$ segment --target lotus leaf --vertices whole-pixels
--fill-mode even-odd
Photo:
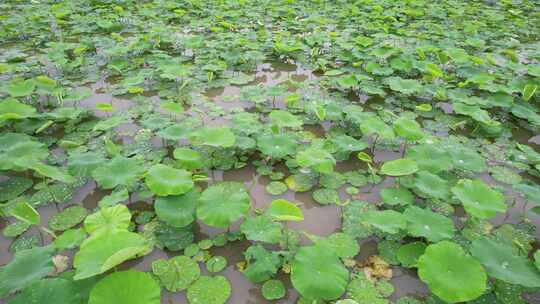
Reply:
[[[401,230],[406,228],[407,222],[405,217],[400,213],[393,210],[384,210],[382,211],[370,211],[366,213],[364,217],[364,221],[370,225],[386,233],[394,234],[399,232]]]
[[[45,145],[37,141],[32,137],[24,134],[16,133],[5,133],[0,136],[0,170],[11,170],[21,171],[27,169],[29,163],[33,163],[42,160],[48,156],[48,152]]]
[[[231,286],[229,282],[225,277],[221,276],[209,277],[211,276],[201,276],[195,283],[188,288],[187,293],[187,298],[190,304],[224,304],[229,298],[231,294]]]
[[[86,239],[87,235],[83,228],[77,229],[70,229],[65,231],[59,236],[55,239],[53,243],[54,247],[59,250],[72,249],[80,245]]]
[[[36,109],[33,107],[19,102],[15,99],[10,98],[0,102],[0,122],[8,120],[14,120],[23,119],[36,116]]]
[[[280,128],[288,127],[291,128],[297,128],[301,127],[303,123],[302,122],[299,118],[289,112],[282,110],[274,110],[269,114],[269,118],[272,124],[276,125]]]
[[[484,158],[475,151],[464,147],[459,147],[451,150],[451,156],[455,167],[460,169],[465,170],[476,172],[482,172],[487,169],[486,164]]]
[[[260,283],[265,281],[269,279],[277,272],[279,267],[281,264],[281,260],[279,256],[276,252],[270,252],[260,245],[250,246],[244,253],[246,260],[249,263],[244,271],[244,275],[253,283]]]
[[[324,205],[331,204],[338,204],[340,203],[340,199],[339,194],[336,190],[323,188],[319,188],[321,189],[318,189],[313,192],[313,196],[314,200],[320,204]]]
[[[220,147],[224,148],[231,147],[235,144],[236,140],[234,133],[228,128],[222,128],[206,127],[193,132],[189,135],[189,139],[196,145],[206,145],[214,147]]]
[[[387,79],[387,82],[391,89],[398,92],[409,95],[412,94],[418,93],[422,91],[422,85],[417,80],[411,79],[405,79],[398,77],[391,77]]]
[[[284,285],[282,281],[278,280],[268,280],[263,284],[262,289],[262,293],[264,298],[268,300],[275,300],[283,298],[285,296],[286,290]]]
[[[26,202],[19,202],[9,210],[9,214],[17,219],[26,223],[30,225],[36,225],[40,224],[41,219],[40,215],[31,205]]]
[[[163,197],[157,198],[154,204],[154,207],[157,217],[172,227],[185,227],[192,223],[195,219],[197,205],[201,194],[197,190],[192,190],[182,195]]]
[[[452,188],[452,192],[462,203],[466,211],[473,216],[482,219],[488,219],[493,217],[498,213],[502,213],[506,212],[507,206],[503,194],[491,188],[480,180],[475,180],[463,179],[458,182],[456,186]]]
[[[403,117],[401,117],[395,121],[393,126],[395,133],[399,136],[411,141],[416,141],[422,139],[425,135],[420,125],[416,121]]]
[[[112,189],[120,185],[123,186],[130,187],[136,183],[140,179],[144,172],[144,168],[140,166],[140,162],[136,159],[123,157],[124,156],[116,156],[116,157],[96,169],[92,173],[93,177],[101,187],[108,189]]]
[[[285,193],[288,189],[287,185],[281,182],[277,181],[273,181],[268,184],[265,189],[266,189],[267,192],[273,195],[279,195]]]
[[[20,235],[26,231],[30,228],[30,224],[24,221],[17,221],[17,222],[10,224],[3,229],[3,235],[6,237],[15,237]]]
[[[414,203],[414,196],[408,189],[401,187],[399,188],[385,188],[380,191],[380,195],[384,203],[391,206],[398,205],[410,205]]]
[[[403,214],[407,220],[407,230],[409,234],[415,237],[423,237],[432,242],[437,242],[446,239],[451,239],[454,235],[455,228],[452,220],[446,216],[433,212],[430,210],[424,209],[414,206],[409,206]]]
[[[418,260],[424,253],[427,246],[424,242],[413,242],[400,246],[397,252],[397,258],[401,265],[408,268],[416,267]]]
[[[371,116],[361,121],[360,128],[363,134],[367,136],[372,135],[376,135],[381,137],[385,139],[393,139],[395,136],[393,129],[376,116]]]
[[[336,161],[330,153],[324,150],[312,147],[308,148],[308,149],[298,152],[296,156],[296,160],[300,166],[312,168],[320,173],[324,173],[328,174],[333,172],[334,166],[336,163]]]
[[[32,187],[33,183],[29,178],[15,176],[8,179],[4,181],[0,182],[0,202],[5,201],[9,201],[16,198],[27,190]]]
[[[409,175],[414,173],[418,171],[417,163],[413,160],[404,158],[405,159],[399,159],[386,162],[382,165],[381,169],[381,173],[386,175],[395,176],[400,176]]]
[[[206,261],[206,267],[208,271],[212,273],[216,273],[221,271],[226,268],[227,264],[227,260],[223,257],[221,256],[213,256],[213,257]]]
[[[87,217],[84,222],[84,227],[87,233],[94,234],[102,231],[120,229],[127,229],[129,225],[131,218],[131,214],[128,209],[125,205],[114,205],[114,206],[103,208]]]
[[[45,176],[64,183],[69,184],[74,183],[76,180],[70,175],[68,173],[61,170],[56,167],[47,165],[40,162],[31,161],[28,163],[30,168],[34,170],[41,175]]]
[[[111,194],[104,197],[97,203],[100,208],[104,208],[113,206],[117,204],[125,201],[129,199],[129,193],[127,189],[123,188],[116,188]]]
[[[76,285],[71,281],[59,278],[52,278],[50,279],[45,279],[34,283],[25,288],[22,292],[9,302],[9,304],[33,304],[52,303],[75,304],[79,304],[82,300],[78,290],[76,289]]]
[[[197,209],[197,218],[207,225],[215,227],[224,228],[228,226],[235,221],[246,215],[250,207],[250,198],[242,184],[237,182],[220,182],[222,183],[215,184],[206,189],[201,195]]]
[[[280,224],[275,222],[268,216],[256,216],[254,217],[249,217],[241,224],[240,229],[241,232],[246,235],[246,239],[253,241],[267,242],[268,243],[277,244],[281,239],[282,235],[281,228]]]
[[[417,164],[420,170],[427,171],[436,174],[442,171],[447,171],[453,166],[451,154],[446,150],[436,145],[432,144],[421,144],[410,148],[407,152],[407,158],[414,160]]]
[[[153,279],[151,275],[147,273],[130,270],[131,271],[116,272],[109,275],[98,282],[91,291],[88,304],[159,304],[161,293],[158,283]]]
[[[52,230],[57,231],[63,231],[73,227],[82,222],[87,215],[87,211],[84,207],[76,205],[65,209],[61,212],[53,216],[49,220],[49,226]]]
[[[165,248],[171,251],[178,251],[184,249],[192,243],[194,239],[193,229],[191,225],[184,227],[179,228],[170,226],[162,222],[159,222],[156,228],[153,232],[157,242],[156,246],[159,248]]]
[[[174,157],[182,167],[190,170],[197,169],[203,167],[203,162],[202,155],[198,151],[187,148],[176,148],[173,153]]]
[[[279,221],[302,221],[304,218],[302,211],[298,206],[284,199],[278,199],[272,201],[270,206],[267,211],[267,214],[273,218]]]
[[[199,278],[201,273],[198,263],[186,256],[177,256],[167,260],[159,259],[152,262],[152,273],[158,277],[160,283],[170,292],[178,292],[186,289]]]
[[[68,165],[68,172],[73,175],[77,176],[90,177],[93,171],[98,168],[105,163],[105,159],[101,154],[93,152],[88,152],[84,153],[74,153],[69,156]]]
[[[341,258],[352,258],[358,254],[360,250],[360,247],[357,241],[351,236],[349,234],[338,232],[339,233],[334,233],[329,236],[325,239],[322,239],[323,243],[334,250],[337,256]]]
[[[414,187],[415,191],[419,193],[422,197],[439,199],[444,201],[450,197],[450,187],[449,182],[437,175],[427,171],[418,171],[416,175],[414,182]]]
[[[287,156],[292,155],[296,152],[296,148],[297,144],[295,139],[290,136],[286,134],[271,134],[269,135],[263,135],[257,139],[257,144],[259,149],[263,154],[271,157],[277,159],[281,159]]]
[[[150,168],[145,178],[145,183],[153,193],[159,196],[178,195],[184,194],[193,188],[194,184],[191,176],[191,172],[181,169],[177,169],[161,164],[157,164]]]

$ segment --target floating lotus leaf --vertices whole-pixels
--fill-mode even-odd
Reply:
[[[159,196],[178,195],[184,194],[193,188],[194,184],[191,176],[191,172],[181,169],[177,169],[161,164],[157,164],[150,168],[145,178],[145,183],[153,193]]]
[[[428,171],[435,174],[440,172],[450,170],[453,164],[452,159],[450,153],[446,150],[433,144],[421,144],[410,148],[407,151],[407,158],[411,159],[417,162],[419,169],[424,171]]]
[[[245,112],[240,112],[242,113],[237,113],[232,116],[232,120],[234,124],[234,129],[240,132],[248,135],[258,133],[262,129],[262,125],[257,114],[253,113]]]
[[[200,203],[197,209],[197,218],[207,225],[215,227],[224,228],[228,226],[233,222],[246,215],[250,207],[250,198],[242,184],[237,182],[222,182],[208,187],[202,194],[200,198]]]
[[[301,127],[303,123],[302,122],[298,117],[291,113],[283,110],[273,110],[269,115],[270,120],[272,124],[276,125],[281,128],[286,127],[293,128],[297,128]]]
[[[470,117],[476,121],[489,125],[498,125],[499,123],[491,119],[489,112],[483,110],[479,107],[474,105],[469,105],[462,103],[454,103],[453,106],[454,111],[459,114],[465,115]]]
[[[194,237],[193,228],[191,224],[185,227],[173,227],[166,224],[162,222],[157,222],[158,226],[154,228],[152,232],[154,235],[157,242],[156,246],[159,248],[165,248],[171,251],[178,251],[183,249],[193,243]]]
[[[34,80],[30,79],[25,80],[18,78],[14,78],[9,84],[7,88],[7,92],[13,97],[23,97],[31,95],[34,91],[36,86]]]
[[[152,262],[152,273],[157,276],[162,286],[164,286],[169,292],[178,292],[186,289],[195,281],[199,278],[201,273],[198,263],[186,256],[177,256],[167,260],[159,259]]]
[[[414,182],[414,189],[420,196],[428,198],[434,198],[444,200],[450,198],[450,186],[448,182],[437,175],[427,171],[418,171],[416,175]]]
[[[0,102],[0,122],[8,120],[15,120],[28,118],[36,116],[36,110],[34,107],[21,103],[15,99],[10,98]]]
[[[300,221],[304,220],[304,216],[301,209],[296,205],[284,199],[276,199],[278,200],[273,200],[271,204],[266,213],[273,218],[279,221]]]
[[[10,224],[3,229],[3,234],[4,236],[9,238],[19,236],[30,228],[30,224],[24,221],[17,221],[17,222]]]
[[[319,245],[311,246],[301,247],[296,254],[292,263],[291,274],[291,280],[294,287],[303,297],[315,300],[335,300],[342,296],[346,289],[348,281],[349,273],[333,250],[329,250],[325,246]]]
[[[9,302],[9,304],[35,304],[52,303],[75,304],[81,303],[82,300],[78,290],[76,289],[76,285],[71,281],[59,278],[52,278],[50,279],[45,279],[34,283],[25,288],[22,292]]]
[[[93,152],[86,152],[84,153],[75,153],[70,155],[68,161],[68,172],[71,174],[76,176],[91,177],[92,172],[106,162],[101,154]]]
[[[147,273],[130,270],[129,271],[117,272],[111,274],[98,282],[91,291],[88,304],[160,304],[161,291],[157,282],[153,279],[151,275]]]
[[[224,257],[220,256],[214,256],[207,260],[206,263],[206,267],[208,271],[212,273],[216,273],[221,271],[227,267],[227,261]]]
[[[276,300],[280,299],[284,297],[286,293],[286,290],[284,285],[282,281],[278,280],[268,280],[263,284],[262,289],[262,294],[265,299],[270,300]]]
[[[420,125],[416,121],[403,117],[401,117],[395,121],[393,127],[394,130],[397,135],[411,141],[416,141],[422,139],[425,135]]]
[[[273,158],[278,159],[284,158],[289,155],[293,155],[296,151],[297,144],[296,140],[292,137],[286,134],[270,134],[268,135],[263,135],[257,139],[257,144],[260,151],[265,155],[269,156]]]
[[[274,182],[270,182],[265,188],[267,192],[273,195],[279,195],[284,193],[287,192],[288,188],[287,185],[282,182],[278,181],[272,181]]]
[[[407,224],[406,219],[402,214],[393,210],[385,210],[381,211],[370,211],[365,214],[364,221],[369,224],[386,233],[394,234],[405,228]]]
[[[116,157],[94,170],[92,174],[93,177],[102,188],[111,189],[120,185],[128,187],[132,186],[140,179],[144,172],[144,169],[137,159],[122,157],[124,156],[116,156]]]
[[[214,147],[220,147],[224,148],[231,147],[235,144],[236,138],[234,134],[229,128],[217,127],[207,127],[205,128],[199,129],[193,132],[189,136],[189,138],[192,143],[196,145],[206,145]]]
[[[464,251],[458,244],[447,241],[443,241],[427,247],[424,254],[420,258],[418,262],[418,274],[421,280],[427,283],[429,288],[436,296],[449,303],[454,303],[470,301],[479,297],[485,292],[486,288],[487,276],[484,269],[480,263]]]
[[[49,247],[38,247],[17,252],[12,260],[6,265],[0,268],[0,298],[3,298],[8,295],[24,288],[46,276],[54,270],[54,266],[52,260],[53,249],[50,245]]]
[[[17,198],[21,194],[33,186],[33,180],[24,177],[14,176],[4,181],[0,182],[0,202],[7,201]]]
[[[465,211],[475,217],[482,219],[488,219],[494,217],[498,213],[502,213],[506,212],[507,208],[503,194],[493,189],[480,180],[475,180],[463,179],[458,182],[456,186],[452,188],[452,192],[462,203],[465,209]]]
[[[471,149],[463,147],[458,147],[449,151],[451,151],[450,153],[455,167],[460,169],[465,170],[476,172],[484,172],[487,168],[484,158],[479,154],[475,151]]]
[[[365,141],[359,140],[353,137],[346,135],[341,134],[343,135],[334,136],[331,140],[338,153],[360,151],[365,149],[369,146],[368,145]]]
[[[422,85],[417,80],[413,79],[405,79],[398,77],[391,77],[387,79],[387,82],[391,89],[398,92],[409,95],[412,94],[418,93],[422,91]]]
[[[522,177],[517,173],[507,168],[500,166],[493,166],[489,168],[490,175],[496,180],[507,184],[514,185],[518,184],[522,181]]]
[[[71,120],[76,120],[79,116],[85,112],[85,110],[83,109],[79,109],[72,107],[60,107],[62,108],[57,108],[50,112],[45,113],[49,118],[60,121]]]
[[[40,224],[41,219],[40,215],[31,205],[26,202],[19,202],[9,209],[9,215],[14,217],[21,221],[25,222],[30,225],[36,225]]]
[[[246,235],[246,239],[253,241],[267,242],[268,243],[277,244],[281,240],[282,234],[281,229],[281,225],[273,221],[270,217],[266,216],[257,216],[253,217],[249,217],[241,224],[240,229],[241,232]]]
[[[111,231],[117,229],[128,229],[131,218],[131,214],[128,208],[124,205],[114,205],[114,206],[103,208],[96,212],[86,217],[84,224],[84,228],[88,233],[92,234],[103,231],[107,230]]]
[[[145,238],[138,234],[124,230],[106,230],[96,233],[81,244],[80,249],[75,255],[73,265],[76,270],[74,280],[79,280],[91,277],[103,273],[127,260],[137,257],[139,255],[147,252],[149,248],[148,244]]]
[[[424,209],[414,206],[409,206],[403,214],[407,220],[407,230],[409,234],[415,237],[423,237],[432,242],[437,242],[446,239],[450,239],[454,236],[455,228],[452,220],[446,216],[433,212],[430,210]]]
[[[382,165],[380,172],[383,174],[393,176],[400,176],[409,175],[414,173],[418,171],[417,163],[413,160],[404,158],[405,159],[399,159],[386,162]]]
[[[385,139],[394,139],[395,135],[392,128],[382,121],[379,117],[375,116],[371,116],[361,121],[360,128],[363,134],[367,136],[372,135],[376,135],[381,137]]]
[[[65,209],[61,212],[55,215],[50,218],[48,223],[50,228],[55,231],[63,231],[73,227],[82,222],[87,215],[87,211],[84,207],[76,205]]]
[[[155,211],[158,218],[165,222],[172,227],[184,227],[190,224],[195,220],[196,210],[200,196],[199,192],[195,190],[192,190],[182,195],[157,198],[154,204]]]
[[[104,208],[109,207],[128,200],[129,198],[129,193],[127,189],[123,188],[116,188],[110,195],[104,196],[98,203],[99,208]]]
[[[49,153],[45,145],[37,141],[32,137],[24,134],[16,133],[5,133],[0,136],[0,170],[12,170],[21,171],[27,169],[29,164],[45,159]]]
[[[410,205],[414,203],[414,196],[408,189],[401,187],[399,188],[385,188],[380,191],[380,195],[384,203],[391,206],[398,205]]]
[[[424,253],[427,246],[424,242],[413,242],[401,246],[397,252],[397,258],[401,265],[408,268],[416,267],[418,260]]]
[[[334,233],[329,236],[325,239],[322,239],[322,242],[329,247],[334,250],[337,256],[341,258],[352,258],[358,254],[360,250],[360,247],[357,241],[351,236],[349,234],[338,232],[339,233]]]
[[[72,249],[79,246],[87,237],[86,232],[81,228],[77,229],[70,229],[65,231],[59,236],[54,240],[53,244],[55,248],[59,250]]]
[[[308,191],[315,185],[317,181],[312,175],[308,174],[293,174],[286,178],[285,182],[289,189],[295,192],[304,192]]]
[[[330,153],[324,150],[317,148],[311,147],[307,149],[299,152],[298,152],[296,156],[296,160],[301,167],[306,167],[312,168],[316,171],[320,173],[332,173],[335,165],[336,161]]]
[[[182,167],[191,170],[198,169],[203,167],[203,162],[202,155],[198,151],[187,148],[176,148],[173,153],[174,157]]]
[[[490,276],[494,277],[507,283],[521,285],[527,287],[540,287],[540,273],[533,263],[528,257],[518,254],[516,249],[510,244],[503,243],[487,237],[483,237],[473,241],[470,250],[472,255],[482,263],[485,267]]]
[[[30,168],[34,170],[39,174],[67,184],[74,183],[76,181],[72,176],[60,169],[54,166],[47,165],[40,162],[32,161],[28,163]]]
[[[282,262],[280,256],[275,252],[271,252],[267,250],[259,244],[255,246],[250,246],[244,253],[246,260],[249,263],[244,271],[244,275],[253,283],[260,283],[265,281],[269,279],[276,274]]]
[[[188,288],[187,293],[187,297],[190,304],[224,304],[229,298],[231,294],[231,286],[229,282],[225,277],[221,276],[210,277],[208,276],[201,276],[195,283]]]
[[[540,205],[540,186],[539,186],[535,184],[531,184],[521,183],[523,184],[514,185],[513,188],[524,196],[527,201],[536,205]]]
[[[333,189],[321,188],[319,189],[318,189],[313,192],[313,196],[314,200],[320,204],[324,205],[331,204],[339,204],[340,200],[339,193],[335,190]]]
[[[343,232],[347,233],[355,238],[360,239],[366,238],[372,234],[374,229],[365,219],[368,211],[375,210],[376,207],[372,204],[363,201],[353,200],[343,208],[343,215],[342,228]]]

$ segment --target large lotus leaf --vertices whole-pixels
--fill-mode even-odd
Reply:
[[[484,172],[487,168],[484,158],[474,150],[464,147],[458,147],[456,148],[450,148],[450,153],[455,167],[460,169],[465,170],[476,172]]]
[[[2,233],[4,236],[9,238],[18,236],[22,234],[27,231],[30,227],[31,225],[28,223],[24,221],[17,221],[13,223],[8,225],[3,229]]]
[[[291,274],[291,281],[296,290],[305,298],[315,300],[335,300],[342,296],[346,289],[349,277],[349,274],[334,251],[322,245],[316,245],[303,247],[297,252],[292,263]]]
[[[454,111],[458,114],[466,115],[470,117],[476,121],[489,125],[495,125],[499,124],[499,123],[491,119],[488,112],[475,105],[469,105],[462,103],[454,103],[453,106]]]
[[[12,304],[37,304],[50,303],[73,304],[80,304],[82,301],[81,296],[75,285],[72,281],[60,278],[53,278],[51,279],[45,279],[34,283],[27,287],[18,295],[12,300],[7,303]]]
[[[380,191],[380,195],[384,203],[391,206],[398,205],[410,205],[414,203],[414,195],[410,191],[403,187],[398,188],[385,188]]]
[[[400,264],[405,267],[409,268],[416,267],[419,259],[424,253],[426,248],[426,244],[422,242],[413,242],[401,246],[397,251],[396,256]]]
[[[7,120],[11,120],[22,119],[36,116],[36,110],[34,107],[21,103],[15,99],[10,98],[0,102],[0,122]]]
[[[194,130],[190,127],[192,126],[187,126],[183,124],[176,124],[169,126],[162,130],[158,132],[157,133],[158,136],[165,139],[170,140],[178,140],[182,139],[187,138],[191,131],[193,131]]]
[[[75,255],[73,264],[76,271],[75,280],[85,279],[105,272],[127,260],[134,258],[139,255],[147,252],[149,248],[148,244],[145,238],[138,234],[124,230],[104,230],[93,235],[82,243],[79,250]]]
[[[194,184],[190,172],[183,169],[177,169],[161,164],[157,164],[150,168],[145,178],[145,183],[153,193],[159,196],[178,195],[184,194],[193,188]]]
[[[421,92],[423,87],[422,86],[418,80],[412,79],[405,79],[398,77],[391,77],[386,80],[391,90],[399,92],[404,94],[408,94],[408,95]]]
[[[452,166],[452,159],[449,152],[446,150],[433,144],[423,144],[412,147],[407,150],[407,158],[411,159],[417,162],[417,164],[420,170],[428,171],[436,174],[440,172],[449,170]]]
[[[343,134],[341,134],[331,138],[331,141],[338,153],[349,152],[361,151],[368,147],[368,145],[365,141],[356,139],[356,138]]]
[[[480,180],[461,179],[452,190],[453,194],[462,202],[466,212],[475,217],[482,219],[488,219],[494,217],[498,213],[505,213],[507,208],[505,201],[504,195],[498,191],[494,190],[490,187]]]
[[[42,143],[35,141],[33,137],[24,134],[16,133],[5,133],[0,136],[0,170],[12,170],[21,171],[27,169],[29,163],[45,159],[49,153],[46,146]]]
[[[167,260],[159,259],[152,262],[152,272],[158,277],[161,284],[163,286],[170,292],[177,292],[186,289],[196,280],[200,277],[200,268],[197,262],[186,256],[177,256]]]
[[[236,138],[234,134],[229,128],[223,127],[208,127],[199,129],[191,133],[189,136],[190,141],[195,145],[206,145],[214,147],[222,147],[224,148],[231,147],[236,143]]]
[[[7,92],[13,97],[23,97],[31,95],[34,91],[36,86],[34,81],[35,80],[31,79],[24,80],[20,78],[14,78],[9,84],[7,88]]]
[[[305,218],[300,208],[296,205],[284,199],[278,199],[272,201],[270,206],[266,212],[270,216],[279,221],[301,221]]]
[[[199,192],[195,190],[192,190],[182,195],[163,197],[157,198],[154,204],[155,211],[158,218],[173,227],[184,227],[190,224],[195,220],[196,210],[200,196]]]
[[[131,214],[128,208],[124,205],[119,204],[109,207],[103,208],[87,217],[84,222],[84,227],[87,233],[92,234],[107,230],[124,229],[128,229],[131,218]]]
[[[430,289],[436,296],[449,303],[466,302],[478,298],[485,292],[486,288],[487,276],[484,269],[480,263],[464,251],[458,244],[448,241],[443,241],[427,247],[424,254],[420,258],[418,262],[418,274],[421,280],[427,283]]]
[[[136,183],[140,179],[144,172],[144,168],[142,167],[140,162],[136,159],[123,157],[124,156],[116,156],[115,158],[94,170],[92,173],[93,178],[95,179],[100,186],[106,189],[112,189],[119,185],[129,187]]]
[[[40,224],[41,220],[40,214],[29,203],[21,201],[22,202],[17,202],[14,206],[9,209],[8,214],[30,225],[36,225]]]
[[[77,229],[70,229],[65,231],[53,241],[54,247],[59,250],[72,249],[79,246],[87,237],[86,232],[81,228]]]
[[[324,188],[320,188],[316,190],[315,190],[312,195],[314,200],[318,203],[323,205],[332,204],[339,204],[340,202],[340,198],[339,194],[337,190]]]
[[[10,262],[10,263],[0,268],[0,298],[3,298],[9,294],[20,290],[41,279],[50,273],[55,269],[52,261],[53,247],[49,246],[50,247],[37,247],[30,249],[18,251]]]
[[[200,198],[200,203],[197,209],[197,218],[207,225],[220,228],[225,228],[235,221],[246,215],[250,207],[250,198],[242,184],[238,182],[220,182],[222,183],[215,184],[205,189]]]
[[[336,163],[336,161],[330,153],[320,148],[311,147],[307,149],[299,152],[298,152],[296,156],[296,160],[301,167],[311,167],[316,171],[320,173],[324,173],[328,174],[333,172],[334,166]]]
[[[158,283],[154,280],[150,274],[132,270],[117,272],[111,274],[99,281],[94,287],[91,292],[88,304],[160,304],[161,291]]]
[[[414,189],[420,196],[428,198],[434,198],[443,200],[449,198],[450,194],[450,186],[448,182],[444,179],[433,173],[426,171],[419,171],[416,175],[414,182]]]
[[[33,181],[27,178],[18,176],[15,176],[1,182],[0,183],[0,202],[7,201],[17,198],[21,194],[33,186]]]
[[[395,121],[393,127],[394,130],[397,135],[411,141],[416,141],[422,139],[425,135],[420,125],[416,121],[403,117],[401,117]]]
[[[295,192],[304,192],[308,191],[317,183],[317,179],[311,174],[306,174],[298,173],[300,174],[295,174],[288,176],[285,180],[285,182],[289,189],[290,189]]]
[[[360,245],[359,247],[358,241],[348,234],[340,232],[332,234],[326,238],[322,238],[318,241],[323,243],[331,249],[335,251],[336,255],[341,258],[352,258],[358,254],[360,250]]]
[[[522,255],[518,254],[511,244],[502,243],[490,238],[482,237],[473,241],[470,250],[472,255],[484,265],[489,275],[505,282],[520,285],[527,287],[540,287],[540,271],[535,266],[532,260]]]
[[[393,176],[400,176],[409,175],[414,173],[418,171],[418,167],[416,162],[411,159],[404,158],[402,159],[398,159],[386,162],[382,166],[380,172],[383,174]]]
[[[63,231],[73,227],[80,223],[87,215],[87,211],[84,207],[76,205],[65,209],[61,212],[52,216],[49,220],[48,224],[51,229],[55,231]]]
[[[430,210],[424,209],[414,206],[409,206],[403,214],[407,220],[407,230],[409,234],[415,237],[423,237],[432,242],[437,242],[446,239],[450,239],[454,236],[455,228],[452,220],[446,216],[433,212]]]
[[[392,210],[385,210],[381,211],[367,211],[364,217],[364,221],[369,224],[386,233],[394,234],[405,228],[407,223],[405,217],[400,213],[396,211]]]
[[[95,152],[86,152],[84,153],[75,153],[70,155],[68,161],[68,172],[73,175],[77,176],[90,177],[93,171],[102,165],[105,161],[103,155]]]
[[[76,180],[72,176],[60,169],[54,166],[47,165],[43,163],[36,161],[29,161],[28,164],[30,169],[34,170],[41,175],[45,176],[64,183],[69,184],[74,183]]]
[[[285,157],[289,155],[293,155],[296,151],[297,143],[294,137],[290,136],[286,134],[270,134],[261,136],[257,140],[258,147],[262,154],[272,157],[276,159],[280,159]]]
[[[226,277],[220,276],[211,277],[209,276],[201,276],[195,283],[188,288],[187,293],[187,297],[190,304],[222,304],[226,303],[229,298],[231,294],[231,286],[229,282]]]
[[[360,128],[363,134],[367,136],[374,134],[381,137],[385,139],[393,139],[395,136],[393,129],[384,122],[377,116],[371,116],[361,121]]]
[[[244,271],[244,275],[253,283],[260,283],[265,281],[269,279],[276,274],[279,268],[282,263],[280,257],[278,253],[266,250],[263,246],[259,244],[259,245],[250,246],[244,253],[246,260],[249,263]]]
[[[246,239],[253,241],[267,242],[268,243],[276,244],[280,241],[282,236],[281,225],[273,221],[270,217],[266,216],[256,216],[254,217],[249,217],[242,223],[240,227],[240,231],[246,236]]]
[[[176,148],[173,152],[174,157],[182,167],[190,170],[202,168],[204,164],[201,153],[195,150],[187,148]]]
[[[281,128],[286,127],[293,128],[297,128],[301,127],[303,123],[302,122],[298,117],[291,113],[283,110],[273,110],[269,115],[270,120],[272,124],[276,125]]]
[[[342,221],[342,228],[343,232],[347,233],[355,238],[360,239],[366,238],[372,234],[374,229],[373,226],[366,222],[365,219],[367,212],[375,209],[376,207],[372,204],[362,201],[353,200],[343,208]]]

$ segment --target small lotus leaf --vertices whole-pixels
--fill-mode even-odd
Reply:
[[[197,209],[197,218],[209,226],[224,228],[228,226],[233,222],[246,215],[250,207],[250,198],[242,184],[237,182],[222,182],[208,187],[201,195]]]
[[[386,175],[395,176],[400,176],[409,175],[414,173],[418,171],[417,163],[413,160],[404,158],[386,162],[382,165],[381,169],[381,173]]]
[[[49,220],[49,226],[52,230],[57,231],[63,231],[73,227],[80,223],[85,218],[87,214],[87,210],[81,206],[76,205],[65,209],[61,212],[53,216]]]
[[[225,277],[221,276],[209,277],[211,276],[201,276],[195,283],[188,288],[187,293],[187,297],[190,304],[224,304],[229,298],[231,294],[231,286],[229,282]]]
[[[191,172],[181,169],[177,169],[161,164],[157,164],[150,168],[146,176],[145,181],[146,184],[153,193],[159,196],[178,195],[184,194],[193,188],[194,184],[191,176]]]
[[[195,281],[200,277],[201,272],[198,263],[186,256],[177,256],[167,260],[159,259],[152,262],[152,273],[157,276],[161,284],[170,292],[178,292],[186,289]]]
[[[268,280],[263,284],[262,289],[262,294],[265,299],[270,300],[275,300],[283,298],[285,296],[286,290],[284,285],[282,281],[278,280]]]

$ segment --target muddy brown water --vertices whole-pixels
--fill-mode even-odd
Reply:
[[[274,199],[283,198],[299,204],[305,216],[305,221],[290,224],[290,228],[320,236],[327,236],[341,229],[341,211],[338,205],[321,205],[315,202],[311,192],[297,193],[290,191],[278,196],[271,195],[264,190],[270,181],[268,177],[258,175],[254,167],[249,165],[241,169],[212,172],[213,182],[226,181],[235,181],[243,183],[249,191],[255,208],[263,209]],[[229,267],[217,274],[226,276],[232,284],[232,294],[227,304],[238,304],[294,303],[298,298],[298,294],[291,285],[289,276],[279,272],[278,277],[286,284],[287,290],[286,298],[276,301],[268,301],[262,297],[260,285],[254,285],[237,269],[236,264],[244,260],[243,251],[252,244],[246,240],[230,243],[222,247],[211,248],[211,254],[226,257]],[[254,75],[255,79],[247,85],[257,85],[272,86],[288,83],[292,80],[296,82],[309,81],[318,78],[315,73],[292,64],[274,62],[260,65]],[[393,266],[393,277],[391,281],[395,288],[392,300],[405,296],[422,296],[430,293],[426,285],[420,281],[414,270]],[[92,111],[99,117],[106,117],[110,114],[96,110],[96,104],[103,102],[112,104],[116,111],[127,111],[135,104],[128,99],[105,93],[108,84],[102,80],[90,87],[95,94],[77,104]],[[202,93],[201,97],[213,102],[213,104],[228,111],[237,108],[249,109],[254,105],[240,100],[240,93],[242,86],[226,86],[228,87],[210,89]],[[60,206],[61,210],[73,204],[80,204],[91,211],[97,208],[97,202],[111,192],[98,189],[94,182],[90,182],[75,191],[74,197],[67,203]],[[141,271],[151,271],[151,264],[153,260],[170,258],[181,253],[156,249],[152,252],[141,258],[125,262],[118,269],[134,268]],[[385,178],[379,185],[362,187],[354,198],[376,204],[380,202],[379,190],[385,187],[391,187],[395,182],[393,178]],[[506,222],[515,223],[521,220],[522,211],[533,206],[525,206],[519,197],[517,204],[508,211],[508,216],[498,216],[493,222],[499,224]],[[132,143],[134,136],[141,128],[136,121],[119,126],[116,130],[123,144]],[[355,259],[360,262],[377,253],[377,240],[369,239],[361,242],[360,254]],[[207,226],[201,223],[195,223],[196,241],[211,237],[225,231]],[[0,235],[0,265],[8,264],[12,257],[9,247],[14,240]],[[365,165],[356,159],[352,158],[336,164],[336,170],[342,172],[365,169]],[[185,292],[173,293],[163,291],[162,304],[182,304],[187,303]],[[401,158],[401,151],[391,151],[375,149],[374,161],[381,162]],[[519,131],[514,135],[520,142],[535,145],[540,142],[540,135]],[[42,218],[42,225],[46,226],[49,218],[58,212],[55,204],[38,208]],[[331,124],[304,127],[318,137],[324,137]],[[481,178],[490,184],[502,186],[510,197],[517,196],[510,188],[493,180],[489,174],[481,174]],[[130,209],[151,208],[151,201],[133,203]],[[218,117],[207,120],[209,124],[220,125],[226,121]],[[537,228],[537,239],[540,240],[540,218],[536,217],[533,222]],[[283,99],[276,99],[275,104],[276,108],[285,107]],[[8,223],[7,218],[0,218],[0,228],[4,228]],[[161,139],[155,138],[151,142],[157,147],[161,147]],[[456,216],[465,216],[462,208],[456,208]],[[342,187],[339,191],[341,198],[349,198]],[[364,104],[367,99],[354,95],[355,99]],[[38,233],[38,229],[32,228],[25,235]],[[239,223],[234,223],[231,230],[239,230]],[[446,104],[440,104],[443,110],[450,110]],[[50,238],[44,234],[44,242],[51,242]],[[308,244],[308,240],[303,238],[301,243]],[[74,252],[64,252],[64,254],[71,256]],[[208,273],[202,264],[202,273]],[[153,96],[156,103],[160,96]]]

